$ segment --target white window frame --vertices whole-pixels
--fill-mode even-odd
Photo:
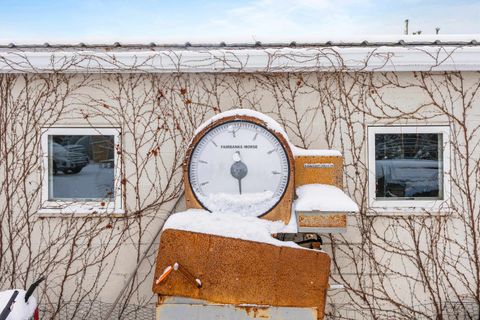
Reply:
[[[450,159],[451,155],[450,138],[450,128],[447,126],[433,126],[418,125],[414,126],[368,126],[368,181],[369,207],[372,211],[385,213],[387,212],[394,213],[417,212],[435,212],[444,213],[448,211],[450,207],[451,184],[450,181]],[[435,200],[375,200],[376,186],[375,143],[375,134],[388,134],[390,133],[399,134],[422,133],[442,133],[443,151],[443,199]]]
[[[96,127],[53,127],[42,129],[41,143],[42,153],[42,203],[41,207],[37,212],[42,215],[57,215],[72,214],[79,215],[102,214],[123,214],[122,197],[121,168],[117,152],[114,152],[114,161],[115,165],[114,172],[114,197],[113,201],[106,202],[102,201],[73,201],[57,200],[53,201],[49,200],[49,162],[48,155],[49,151],[48,138],[51,135],[113,135],[115,146],[120,145],[120,129],[116,128]]]

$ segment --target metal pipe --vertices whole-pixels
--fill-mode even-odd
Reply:
[[[166,217],[164,221],[160,224],[159,228],[147,248],[144,252],[142,258],[138,262],[135,268],[127,280],[127,281],[123,287],[104,318],[104,320],[109,320],[114,311],[114,310],[130,283],[133,279],[137,272],[140,266],[148,254],[155,241],[161,233],[164,224],[168,217],[175,211],[177,207],[184,195],[184,190],[182,192],[176,201],[174,205]]]
[[[202,283],[200,279],[192,275],[184,266],[179,264],[180,263],[175,263],[174,265],[174,269],[179,271],[183,276],[198,288],[200,288],[202,287]]]

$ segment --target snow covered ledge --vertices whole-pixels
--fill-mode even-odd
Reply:
[[[291,219],[291,223],[287,225],[280,221],[271,221],[251,216],[241,215],[236,213],[216,212],[211,212],[199,209],[192,209],[182,212],[176,213],[169,217],[162,230],[173,229],[220,236],[269,244],[276,246],[290,247],[298,249],[306,249],[290,241],[281,241],[272,237],[273,234],[280,233],[291,233],[296,231],[295,219]]]
[[[359,210],[358,205],[347,195],[343,191],[337,187],[332,185],[318,184],[307,184],[296,188],[297,198],[294,203],[294,209],[296,213],[299,232],[332,233],[342,233],[346,232],[347,222],[347,214],[357,213]]]
[[[296,189],[296,193],[298,197],[295,202],[294,205],[296,211],[310,211],[333,212],[357,213],[359,210],[358,205],[347,195],[343,191],[337,187],[332,185],[318,184],[309,184],[301,186]]]

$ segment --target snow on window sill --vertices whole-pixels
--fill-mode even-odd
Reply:
[[[91,205],[84,203],[79,204],[73,203],[66,203],[62,205],[56,202],[55,205],[47,205],[43,207],[37,211],[37,215],[41,217],[103,217],[107,216],[112,217],[121,217],[125,214],[125,210],[118,208],[114,207],[113,203],[109,203],[104,206],[100,206],[96,203]]]
[[[366,212],[367,216],[407,216],[443,216],[450,215],[452,211],[450,206],[448,205],[448,201],[417,201],[410,200],[406,201],[396,201],[388,203],[388,201],[371,201],[370,205]]]

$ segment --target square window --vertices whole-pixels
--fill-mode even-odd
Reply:
[[[370,207],[390,210],[395,208],[426,209],[437,210],[445,204],[449,194],[449,127],[370,127],[368,131],[369,139],[369,197]]]
[[[48,213],[69,213],[118,212],[121,208],[121,190],[119,182],[119,168],[116,151],[119,144],[119,130],[108,128],[52,128],[44,130],[42,135],[43,161],[43,170],[42,211]]]

